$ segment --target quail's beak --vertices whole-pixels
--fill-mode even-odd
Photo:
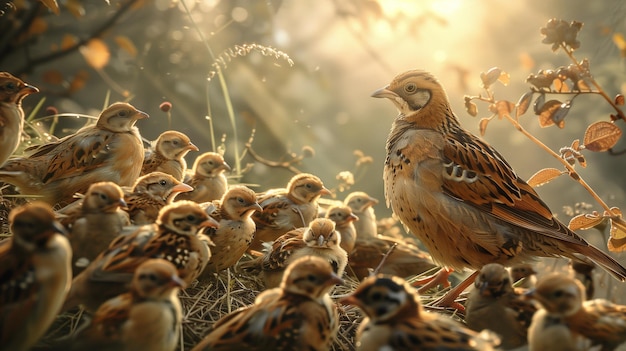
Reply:
[[[119,200],[119,204],[120,208],[128,208],[128,206],[125,200],[123,199],[125,198],[120,198]]]
[[[52,228],[57,232],[67,237],[69,234],[66,228],[59,222],[55,220],[55,221],[52,222]]]
[[[199,151],[199,148],[194,144],[190,142],[187,146],[186,149],[192,151]]]
[[[395,99],[396,96],[397,98],[397,94],[389,89],[389,85],[379,89],[375,91],[370,95],[373,97],[378,98],[382,98]]]
[[[259,212],[262,212],[263,210],[262,206],[256,202],[250,206],[250,209],[252,209]]]
[[[225,162],[221,165],[220,164],[220,168],[225,170],[226,171],[230,172],[231,171],[231,167]]]
[[[359,217],[353,214],[349,214],[351,215],[348,217],[347,216],[348,221],[358,221],[359,219]]]
[[[170,285],[178,287],[183,288],[187,285],[186,284],[178,275],[173,275],[171,278]]]
[[[137,120],[142,119],[149,118],[149,115],[143,111],[137,110],[135,119]]]
[[[318,238],[317,242],[318,246],[323,246],[323,245],[325,238],[323,235],[320,235]]]
[[[325,187],[323,187],[320,191],[319,193],[322,195],[330,195],[333,193],[330,190]]]
[[[26,95],[36,93],[40,92],[39,91],[39,89],[37,87],[27,84],[25,84],[23,88],[19,91],[22,95]]]
[[[328,284],[331,285],[342,285],[344,284],[344,280],[336,274],[334,273],[332,273],[331,278],[328,280]]]
[[[360,301],[353,295],[349,295],[339,299],[339,302],[344,305],[351,305],[358,306],[360,305]]]
[[[188,192],[194,190],[194,188],[189,185],[185,183],[179,183],[172,187],[172,193],[181,193]]]

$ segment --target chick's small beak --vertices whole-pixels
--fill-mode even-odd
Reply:
[[[178,275],[173,275],[171,278],[170,285],[178,287],[183,288],[187,285],[186,284]]]
[[[199,151],[199,148],[194,144],[190,142],[187,146],[186,148],[191,151]]]
[[[208,218],[208,219],[200,223],[200,228],[219,228],[219,224],[216,220],[211,217]]]
[[[332,273],[331,277],[328,282],[330,286],[331,285],[344,285],[344,280],[336,274],[334,273]]]
[[[22,94],[29,94],[38,93],[39,91],[40,90],[36,87],[28,84],[25,84],[21,91]]]

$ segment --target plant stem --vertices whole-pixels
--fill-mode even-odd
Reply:
[[[241,162],[239,158],[239,150],[236,123],[234,112],[227,85],[221,69],[218,64],[216,70],[222,90],[227,111],[233,130],[234,149],[235,159],[235,169],[238,176],[241,172]],[[183,5],[191,23],[201,39],[213,61],[215,61],[215,57],[209,44],[208,41],[193,18],[187,5],[186,4],[185,0],[179,2]],[[207,86],[211,82],[207,81]]]
[[[626,116],[623,112],[614,102],[612,98],[608,96],[604,90],[595,80],[591,74],[589,77],[590,81],[594,86],[597,90],[597,93],[601,95],[613,108],[616,112],[620,119],[626,121]],[[574,64],[579,68],[581,72],[585,70],[583,68],[574,56],[572,50],[569,50],[565,44],[561,43],[561,47]]]
[[[610,208],[597,194],[587,183],[574,168],[572,165],[571,165],[559,155],[538,139],[533,135],[523,128],[519,122],[515,119],[509,115],[505,115],[508,120],[512,123],[515,128],[548,153],[558,160],[565,166],[569,173],[571,177],[584,187],[590,194],[605,210],[610,212]]]

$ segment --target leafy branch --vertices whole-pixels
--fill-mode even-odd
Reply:
[[[511,77],[496,66],[481,74],[483,93],[476,96],[465,96],[465,105],[467,112],[473,116],[478,116],[478,108],[475,101],[488,104],[491,116],[480,119],[479,126],[481,135],[485,134],[489,122],[495,118],[507,120],[520,132],[546,152],[555,158],[564,166],[565,170],[550,168],[541,169],[528,180],[529,185],[538,187],[564,174],[568,175],[586,189],[589,193],[603,209],[603,213],[594,212],[587,214],[581,214],[571,219],[569,226],[572,230],[592,228],[608,220],[610,224],[610,236],[608,244],[609,251],[626,251],[626,224],[618,207],[609,207],[575,169],[577,164],[584,168],[588,165],[582,151],[605,152],[617,154],[611,150],[621,138],[622,131],[614,122],[621,120],[626,121],[626,117],[620,107],[624,104],[624,95],[618,94],[613,100],[592,76],[588,59],[579,60],[574,56],[574,51],[581,45],[576,36],[584,24],[576,21],[568,22],[552,18],[540,32],[546,37],[541,42],[552,45],[552,51],[563,50],[573,63],[556,69],[541,70],[536,74],[531,74],[525,81],[531,85],[530,90],[521,96],[517,103],[496,99],[492,86],[499,81],[506,86]],[[581,142],[578,138],[568,146],[563,147],[556,153],[522,126],[519,120],[529,109],[533,100],[533,110],[542,128],[554,125],[562,129],[565,127],[565,119],[572,107],[575,98],[584,94],[600,95],[616,112],[609,115],[609,121],[597,121],[588,126]],[[551,99],[546,102],[546,96],[567,96],[568,100]]]

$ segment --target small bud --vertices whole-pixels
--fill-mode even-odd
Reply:
[[[162,103],[161,103],[159,107],[161,111],[165,112],[167,113],[168,111],[169,113],[172,108],[172,104],[170,102],[166,101]]]
[[[58,109],[56,107],[52,106],[48,106],[47,108],[46,106],[45,112],[47,116],[54,115],[58,115],[59,113]]]

